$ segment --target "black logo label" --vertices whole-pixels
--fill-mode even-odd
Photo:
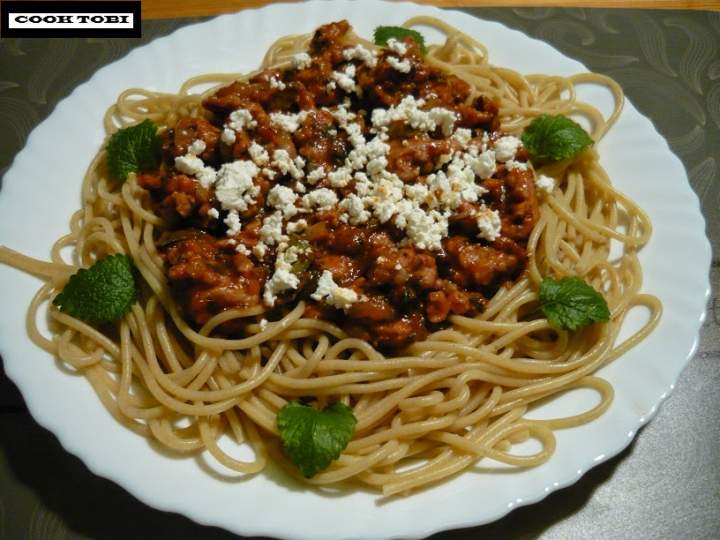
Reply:
[[[0,37],[141,37],[141,1],[84,1],[46,0],[34,1],[7,0],[0,2]]]

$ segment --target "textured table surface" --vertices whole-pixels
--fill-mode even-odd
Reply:
[[[432,538],[443,540],[474,538],[703,538],[719,538],[720,517],[720,304],[713,294],[702,331],[698,353],[683,372],[671,397],[625,452],[586,473],[575,485],[554,493],[538,504],[518,509],[497,522],[477,528],[441,533]],[[547,8],[522,9],[472,8],[466,12],[507,25],[549,42],[565,54],[617,79],[639,111],[649,117],[684,163],[692,185],[700,197],[713,250],[717,255],[720,242],[720,13],[677,11],[599,10]],[[221,529],[202,527],[179,515],[164,513],[147,507],[109,481],[94,476],[78,459],[63,450],[55,437],[32,420],[16,387],[0,372],[0,539],[159,538],[233,538]],[[5,172],[31,130],[52,110],[55,104],[100,67],[124,55],[128,50],[196,20],[145,21],[142,40],[0,40],[0,176]],[[710,279],[715,292],[720,286],[720,260],[714,257]]]

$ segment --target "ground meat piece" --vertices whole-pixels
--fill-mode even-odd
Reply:
[[[219,248],[217,240],[209,235],[195,232],[192,236],[164,246],[162,251],[168,266],[167,274],[174,294],[188,317],[198,326],[202,325],[214,315],[228,309],[250,307],[260,303],[260,293],[265,274],[263,269],[254,265],[245,255]]]
[[[185,117],[180,119],[172,130],[168,130],[166,142],[167,148],[172,155],[177,156],[181,156],[186,154],[190,145],[196,140],[202,140],[206,145],[205,150],[198,156],[206,162],[214,161],[216,148],[220,135],[220,130],[209,122],[201,118],[189,117]]]
[[[424,323],[424,319],[420,313],[413,313],[391,322],[378,323],[372,327],[372,331],[373,335],[371,340],[375,346],[386,349],[396,350],[406,346],[416,341],[424,339],[427,335],[427,330]]]
[[[449,277],[454,282],[464,288],[483,287],[493,284],[498,285],[518,274],[524,267],[524,261],[520,260],[516,255],[498,250],[494,247],[475,244],[460,236],[454,236],[446,240],[443,245],[450,257]]]
[[[388,157],[388,170],[395,173],[405,182],[415,182],[420,174],[426,175],[432,172],[439,157],[450,152],[450,144],[448,140],[441,140],[433,139],[425,135],[401,141],[393,139],[390,144],[390,151]]]
[[[360,261],[348,256],[325,253],[320,252],[315,254],[314,265],[320,273],[326,270],[330,271],[333,276],[334,281],[341,286],[346,286],[357,278],[361,273]]]
[[[501,213],[502,219],[502,235],[517,240],[526,240],[530,234],[539,217],[539,210],[535,190],[533,173],[529,170],[512,169],[503,178],[506,189],[506,211]]]
[[[190,220],[204,228],[208,226],[210,219],[206,214],[215,204],[211,193],[192,178],[181,174],[166,176],[142,174],[137,177],[139,185],[150,191],[153,199],[153,205],[156,212],[167,221],[172,224],[185,220]]]

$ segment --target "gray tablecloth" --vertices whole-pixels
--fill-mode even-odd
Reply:
[[[615,458],[591,470],[573,486],[552,494],[539,504],[520,508],[495,523],[467,530],[445,532],[432,537],[441,540],[473,538],[719,538],[720,531],[720,304],[712,297],[697,354],[682,374],[673,394],[650,425],[643,429],[630,447]],[[700,197],[713,248],[720,246],[720,191],[718,167],[720,143],[720,13],[673,11],[473,8],[465,11],[483,18],[499,21],[553,44],[559,51],[619,80],[636,107],[652,121],[684,163],[693,187]],[[33,422],[16,387],[0,371],[0,540],[19,538],[56,540],[70,538],[232,538],[228,532],[198,525],[184,517],[150,509],[111,482],[94,476],[78,459],[63,450],[54,436]],[[102,66],[126,54],[128,50],[196,20],[144,21],[142,39],[0,40],[0,173],[4,173],[34,126],[42,120],[64,96]],[[710,276],[715,291],[720,283],[720,260],[714,258]]]

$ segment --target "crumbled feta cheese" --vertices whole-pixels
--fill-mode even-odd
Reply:
[[[463,148],[467,146],[472,138],[472,130],[465,128],[458,128],[453,134],[451,138],[461,144]]]
[[[396,70],[402,73],[409,73],[411,69],[411,65],[409,60],[404,60],[402,61],[398,58],[394,56],[388,56],[387,61],[390,65],[392,67]]]
[[[332,209],[338,202],[338,198],[334,191],[326,188],[319,188],[321,189],[316,189],[303,196],[302,200],[303,206],[309,209],[313,209],[314,208],[320,211],[324,211]]]
[[[257,127],[257,121],[253,119],[253,117],[250,111],[246,109],[238,109],[230,113],[226,127],[236,131],[246,128],[251,129]]]
[[[263,243],[267,245],[273,245],[288,240],[288,237],[282,233],[283,223],[283,216],[281,212],[275,212],[265,218],[259,232],[260,238]]]
[[[200,184],[206,189],[216,182],[217,175],[217,171],[210,166],[206,166],[200,171],[195,175]]]
[[[537,188],[549,194],[554,190],[555,184],[555,180],[551,177],[541,174],[536,176],[535,180],[535,184]]]
[[[189,145],[188,149],[188,153],[196,156],[201,154],[205,151],[206,147],[206,143],[200,139],[196,139]]]
[[[234,236],[238,234],[241,230],[242,226],[239,215],[237,210],[230,210],[224,221],[224,223],[228,228],[226,232],[227,236]]]
[[[323,166],[319,166],[311,171],[307,176],[306,179],[309,184],[314,184],[321,180],[325,177],[325,172]]]
[[[352,60],[357,59],[363,62],[369,67],[374,68],[377,63],[377,52],[374,50],[370,50],[359,44],[353,47],[344,49],[343,54],[344,58],[349,61]]]
[[[221,139],[223,143],[229,146],[234,144],[236,139],[236,134],[234,130],[227,127],[222,130]]]
[[[219,219],[220,215],[219,211],[215,208],[210,208],[207,213],[208,217],[215,219]]]
[[[279,249],[276,259],[274,273],[266,282],[263,296],[263,300],[265,304],[271,307],[275,305],[277,294],[288,290],[297,289],[301,280],[292,271],[292,265],[299,260],[300,249],[296,246],[292,246],[286,249]]]
[[[497,210],[491,210],[484,206],[477,212],[477,223],[479,231],[478,236],[490,242],[494,242],[500,235],[502,226],[500,217]]]
[[[205,166],[204,162],[196,156],[191,154],[185,154],[187,155],[175,157],[175,166],[178,171],[190,175],[194,175],[201,171]]]
[[[473,159],[471,165],[475,174],[482,179],[490,178],[496,172],[496,167],[495,152],[491,150],[486,150]]]
[[[291,60],[293,65],[297,69],[305,69],[309,67],[312,63],[312,59],[310,55],[305,52],[294,54]]]
[[[253,249],[252,251],[255,256],[260,260],[263,260],[267,252],[267,247],[263,242],[259,242]]]
[[[307,111],[302,111],[298,113],[285,113],[275,112],[270,114],[270,118],[272,123],[291,133],[295,132],[305,120],[308,114]]]
[[[293,222],[289,222],[286,227],[287,232],[290,234],[295,234],[300,233],[306,229],[308,225],[306,219],[300,219]]]
[[[407,50],[407,45],[400,41],[395,38],[391,38],[387,40],[387,47],[394,52],[402,56],[402,55],[406,54]]]
[[[519,170],[524,171],[528,170],[528,164],[524,162],[520,162],[515,160],[508,160],[505,164],[507,169],[512,171],[513,170]]]
[[[348,185],[352,179],[352,170],[347,167],[341,167],[333,171],[328,174],[328,179],[331,186],[338,188],[344,187]]]
[[[277,173],[275,170],[268,168],[263,168],[262,170],[262,174],[267,178],[270,180],[274,179]]]
[[[343,71],[332,71],[331,76],[332,82],[334,82],[342,89],[349,93],[357,92],[359,94],[359,89],[356,84],[354,78],[356,74],[356,67],[352,64],[348,64]]]
[[[452,133],[457,116],[454,111],[436,106],[428,111],[420,109],[425,105],[425,100],[416,98],[408,94],[399,104],[386,109],[377,109],[373,110],[371,118],[374,128],[385,128],[394,122],[399,121],[409,125],[413,128],[421,131],[432,132],[440,125],[445,136],[449,137]]]
[[[269,81],[270,87],[274,89],[283,90],[286,88],[286,84],[281,80],[274,76],[269,79]]]
[[[285,218],[289,218],[298,213],[298,209],[295,206],[295,202],[298,196],[293,190],[285,186],[280,185],[276,185],[268,192],[267,203],[268,205],[280,211]]]
[[[347,212],[350,224],[355,225],[366,223],[369,219],[371,215],[370,212],[365,209],[365,205],[362,198],[355,194],[350,194],[340,202],[339,207]]]
[[[310,297],[318,301],[323,301],[328,304],[339,309],[346,309],[359,300],[359,296],[354,290],[338,286],[334,281],[330,271],[325,270],[318,281],[318,286],[316,290]]]
[[[245,160],[238,160],[233,162],[224,164],[217,173],[217,180],[215,186],[215,196],[225,210],[229,210],[246,211],[250,204],[255,203],[255,197],[259,194],[260,188],[254,185],[253,180],[258,173],[258,168],[253,162]]]
[[[260,330],[263,331],[267,328],[268,322],[264,317],[259,323]]]
[[[504,136],[495,141],[494,148],[497,161],[503,162],[515,159],[514,158],[518,149],[522,144],[521,140],[514,136]]]
[[[248,150],[251,158],[256,165],[261,166],[267,164],[269,161],[269,157],[268,153],[264,147],[253,140]]]
[[[304,167],[304,162],[301,158],[291,159],[287,150],[282,149],[278,149],[273,152],[273,165],[278,167],[283,174],[289,174],[296,180],[301,178],[305,175],[302,167]]]
[[[244,244],[240,243],[239,242],[236,246],[235,251],[244,255],[248,256],[252,253],[251,252]]]

